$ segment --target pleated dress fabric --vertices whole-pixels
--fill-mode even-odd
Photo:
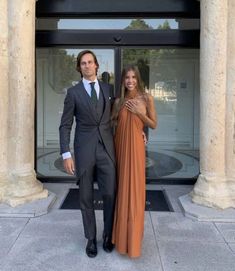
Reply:
[[[141,254],[141,246],[143,237],[144,227],[145,194],[145,146],[142,133],[144,124],[140,118],[123,107],[119,113],[118,122],[115,135],[115,144],[117,167],[118,188],[115,211],[112,241],[115,245],[116,250],[121,254],[127,254],[130,258],[139,257]]]

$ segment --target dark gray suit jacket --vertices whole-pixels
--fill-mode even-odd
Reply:
[[[74,149],[76,169],[76,173],[79,179],[89,165],[95,162],[95,151],[98,140],[102,139],[106,151],[115,164],[115,157],[112,131],[110,123],[111,103],[111,97],[110,95],[111,89],[110,85],[99,81],[100,90],[103,94],[104,100],[104,109],[102,117],[98,120],[96,111],[92,104],[90,97],[84,87],[84,86],[81,80],[76,86],[69,88],[64,103],[64,108],[59,129],[60,135],[60,148],[61,154],[70,151],[70,135],[74,117],[76,121],[76,126],[74,142]]]

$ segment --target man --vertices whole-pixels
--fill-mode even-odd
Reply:
[[[103,248],[106,252],[110,252],[114,249],[111,240],[115,199],[116,180],[115,175],[115,158],[112,131],[110,124],[110,113],[111,109],[110,102],[110,85],[97,80],[97,72],[99,65],[95,54],[89,50],[85,50],[80,52],[77,58],[77,70],[81,73],[82,79],[76,86],[69,88],[64,103],[64,108],[60,126],[60,141],[61,153],[63,157],[64,168],[68,174],[75,174],[75,168],[78,180],[80,196],[80,205],[82,214],[85,237],[88,239],[86,250],[88,257],[94,257],[97,255],[96,224],[93,202],[93,177],[95,171],[99,189],[101,192],[103,199],[104,228],[103,235]],[[69,149],[70,135],[74,117],[76,120],[76,126],[74,143],[75,166]]]

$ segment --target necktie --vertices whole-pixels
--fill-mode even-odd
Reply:
[[[95,82],[91,82],[90,84],[91,88],[91,98],[92,102],[96,107],[97,103],[97,94],[95,88],[94,89]]]

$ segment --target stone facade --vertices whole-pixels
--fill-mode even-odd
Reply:
[[[233,26],[235,22],[235,0],[229,0],[201,0],[201,24],[200,89],[201,93],[200,104],[200,176],[191,194],[193,202],[207,206],[221,208],[235,207],[235,30]],[[34,170],[34,130],[35,60],[34,52],[35,48],[35,0],[1,0],[0,5],[0,23],[1,27],[0,36],[0,72],[1,76],[0,87],[0,121],[1,125],[0,134],[0,201],[15,206],[30,201],[47,197],[48,192],[36,178]]]

